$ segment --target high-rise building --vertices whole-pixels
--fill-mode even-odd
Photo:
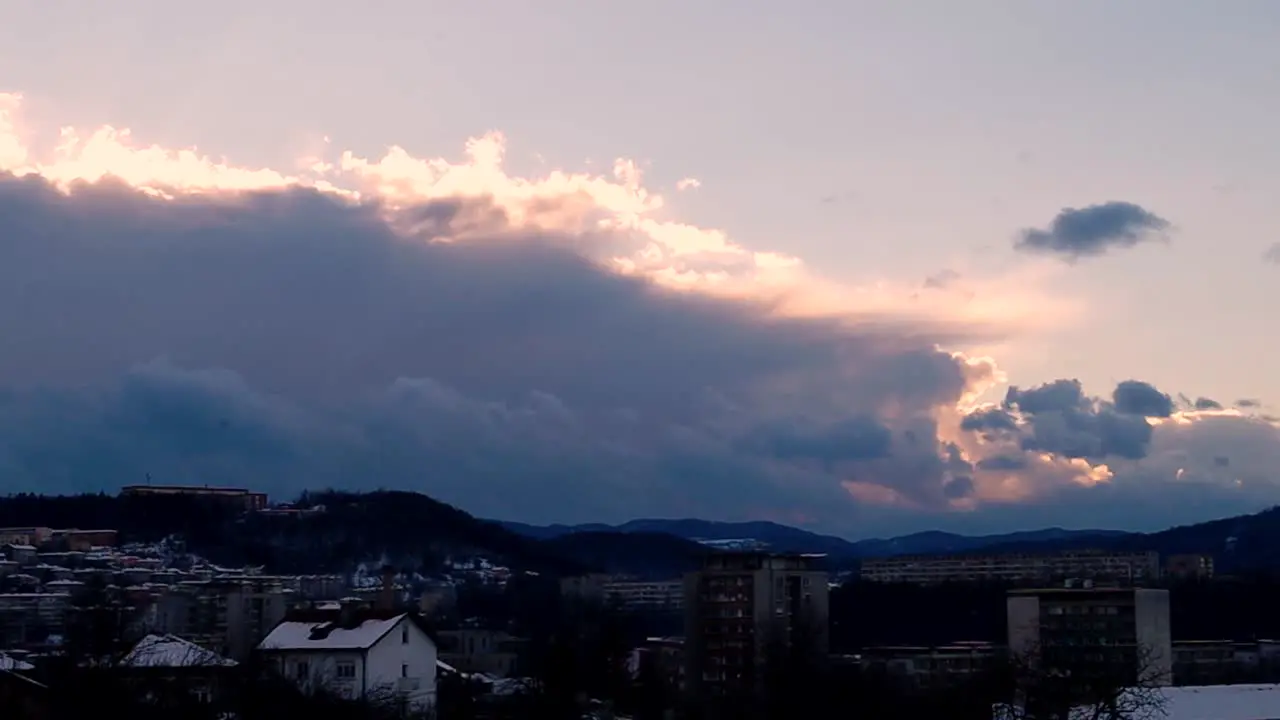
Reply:
[[[685,660],[687,688],[698,695],[712,695],[760,688],[765,667],[771,652],[803,652],[818,660],[826,659],[829,642],[829,589],[827,573],[818,567],[822,556],[751,551],[714,553],[708,556],[701,570],[686,575],[684,597],[686,620]]]
[[[1171,684],[1174,659],[1170,631],[1169,592],[1163,589],[1131,588],[1056,588],[1011,591],[1007,599],[1008,642],[1011,655],[1032,661],[1044,668],[1075,673],[1096,671],[1125,676],[1116,680],[1129,684],[1166,685]]]

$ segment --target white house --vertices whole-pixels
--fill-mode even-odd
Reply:
[[[352,699],[396,701],[418,709],[434,706],[437,686],[437,647],[417,617],[408,613],[380,612],[347,607],[337,611],[305,611],[288,616],[269,633],[257,648],[284,676],[295,680],[306,690],[324,689]]]

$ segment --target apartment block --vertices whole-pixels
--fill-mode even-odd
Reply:
[[[50,538],[53,533],[53,529],[48,527],[9,527],[0,529],[0,545],[13,545],[38,547]]]
[[[1170,631],[1169,591],[1162,589],[1132,588],[1053,588],[1011,591],[1007,599],[1008,642],[1010,654],[1052,668],[1076,673],[1093,671],[1125,674],[1129,683],[1168,685],[1172,683],[1174,657]]]
[[[256,492],[243,488],[175,485],[134,485],[123,487],[120,492],[120,497],[146,497],[181,496],[202,498],[214,501],[225,502],[245,511],[258,511],[267,508],[268,500],[266,493]]]
[[[156,613],[156,629],[161,632],[180,636],[208,649],[238,661],[246,659],[257,645],[287,613],[290,598],[278,582],[253,578],[226,578],[217,580],[182,583],[160,599]]]
[[[614,580],[605,582],[601,586],[606,602],[613,604],[625,611],[640,612],[678,611],[683,608],[684,592],[685,588],[683,580],[659,581]]]
[[[822,556],[747,552],[726,552],[709,554],[702,570],[687,574],[684,585],[686,636],[685,643],[686,682],[695,694],[724,694],[732,690],[759,689],[769,652],[784,650],[811,653],[815,659],[826,659],[829,642],[829,590],[827,574],[818,567]]]
[[[858,663],[863,673],[873,677],[879,675],[911,688],[944,688],[959,685],[994,668],[1001,655],[1000,650],[986,642],[959,642],[950,645],[929,647],[907,646],[886,646],[865,648],[860,654]]]
[[[864,581],[890,583],[931,584],[946,582],[1000,582],[1043,585],[1067,579],[1089,579],[1125,585],[1137,585],[1155,581],[1161,577],[1160,555],[1155,552],[1114,552],[1085,550],[1047,554],[974,554],[960,555],[902,556],[863,560],[860,577]]]
[[[1213,556],[1206,554],[1180,554],[1169,556],[1165,561],[1165,572],[1167,577],[1178,580],[1207,580],[1213,578],[1215,569]]]
[[[454,630],[444,630],[437,633],[439,641],[439,660],[464,673],[482,673],[493,677],[504,678],[517,674],[523,661],[527,659],[528,641],[511,635],[503,631],[480,628],[463,628]]]
[[[0,593],[0,646],[16,649],[28,649],[45,640],[49,635],[61,632],[70,604],[70,596],[64,593],[38,592]]]

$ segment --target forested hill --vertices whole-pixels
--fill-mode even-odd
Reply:
[[[228,565],[253,564],[289,572],[344,571],[359,563],[385,558],[399,565],[428,568],[450,555],[479,554],[502,559],[517,567],[559,573],[579,572],[586,569],[536,542],[419,493],[388,491],[357,493],[328,491],[307,493],[305,504],[323,505],[326,511],[294,518],[241,512],[222,504],[184,496],[120,497],[102,494],[51,496],[21,494],[0,498],[0,526],[44,526],[58,528],[117,529],[122,542],[154,542],[170,536],[182,537],[191,551]]]

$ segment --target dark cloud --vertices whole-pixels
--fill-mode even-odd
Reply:
[[[38,178],[0,177],[0,337],[0,376],[9,389],[0,402],[0,473],[5,489],[107,489],[151,475],[158,480],[247,484],[286,494],[309,486],[404,487],[423,490],[482,514],[539,521],[620,520],[642,514],[759,517],[768,512],[804,514],[836,531],[854,526],[862,513],[840,483],[855,477],[882,484],[923,507],[941,506],[963,489],[934,419],[935,408],[953,404],[991,371],[935,349],[956,337],[908,323],[855,326],[826,320],[780,319],[765,306],[664,290],[650,282],[609,272],[589,259],[630,239],[594,230],[570,234],[525,230],[490,200],[453,199],[398,210],[303,189],[160,199],[108,181],[63,194]]]
[[[1065,458],[1104,459],[1111,456],[1134,459],[1145,457],[1154,430],[1145,417],[1168,417],[1172,412],[1172,399],[1144,381],[1124,381],[1115,388],[1112,403],[1105,403],[1086,395],[1080,382],[1074,379],[1061,379],[1036,387],[1024,389],[1014,386],[1009,388],[1002,408],[985,408],[967,415],[961,422],[961,429],[978,432],[994,430],[1017,432],[1019,449],[1047,453]],[[979,460],[978,468],[992,470],[1012,470],[1022,467],[1023,458],[1012,455],[998,455]]]
[[[1008,389],[1004,403],[1005,408],[1016,408],[1022,412],[1031,414],[1079,411],[1089,407],[1091,403],[1085,394],[1081,382],[1076,379],[1061,379],[1028,389],[1022,389],[1014,385]]]
[[[1193,406],[1195,410],[1222,410],[1224,405],[1212,399],[1204,397],[1199,397],[1194,401]]]
[[[1005,410],[997,408],[986,408],[966,415],[961,422],[961,429],[971,431],[1014,431],[1018,429],[1017,419]]]
[[[1081,208],[1065,208],[1055,217],[1047,228],[1029,228],[1022,231],[1014,244],[1015,249],[1028,252],[1054,254],[1069,260],[1105,254],[1108,250],[1130,248],[1142,242],[1157,238],[1171,227],[1168,221],[1133,203],[1113,201]]]
[[[946,497],[953,499],[961,499],[969,497],[975,492],[975,486],[972,477],[961,475],[950,478],[944,486],[943,491]]]
[[[776,424],[759,428],[743,445],[749,449],[785,460],[816,460],[826,463],[879,459],[890,456],[893,440],[892,431],[873,417],[863,416],[845,419],[827,427],[817,428],[804,428],[796,424]]]
[[[1138,415],[1149,417],[1169,417],[1175,409],[1173,400],[1170,395],[1162,393],[1149,383],[1135,380],[1127,380],[1119,383],[1113,392],[1113,404],[1116,411],[1123,414]]]
[[[245,484],[285,496],[307,487],[398,487],[424,491],[483,515],[541,522],[614,521],[640,516],[807,519],[828,532],[884,535],[927,526],[993,530],[1072,518],[1102,497],[1138,509],[1141,489],[1167,482],[1151,512],[1180,517],[1173,496],[1244,504],[1227,486],[1256,503],[1267,497],[1266,473],[1280,463],[1275,427],[1257,417],[1219,417],[1157,426],[1145,418],[1169,415],[1170,398],[1141,380],[1121,383],[1106,401],[1088,396],[1076,379],[1008,390],[1003,404],[957,420],[951,408],[992,379],[993,367],[938,350],[978,338],[973,328],[893,320],[862,323],[779,317],[768,302],[717,299],[613,272],[600,262],[645,247],[630,233],[525,221],[565,211],[550,199],[511,214],[492,198],[455,198],[396,208],[304,189],[162,199],[110,182],[79,186],[68,196],[39,179],[0,177],[0,449],[0,490],[107,490],[142,479]],[[1117,468],[1115,477],[1087,491],[1076,479],[1093,461]],[[869,485],[892,492],[889,507],[852,491]],[[997,476],[1020,491],[1014,511]]]
[[[1251,409],[1261,407],[1261,401],[1257,399],[1247,398],[1236,400],[1236,407],[1244,409]]]

